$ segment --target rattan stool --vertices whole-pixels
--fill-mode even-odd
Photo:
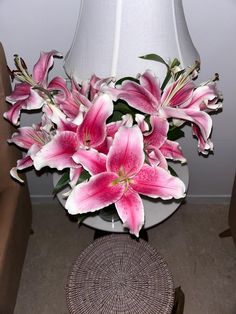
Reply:
[[[119,313],[136,314],[140,313],[149,314],[167,314],[172,312],[174,300],[174,286],[172,276],[165,261],[154,248],[150,246],[147,242],[142,240],[136,241],[126,234],[113,234],[98,239],[86,248],[77,259],[68,277],[66,288],[66,295],[69,312],[73,314],[81,313],[94,314],[106,314]]]

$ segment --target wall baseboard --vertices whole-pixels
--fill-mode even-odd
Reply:
[[[230,203],[231,195],[187,195],[186,201],[189,203],[198,204],[228,204]],[[31,195],[31,201],[33,205],[36,204],[40,204],[45,203],[50,204],[54,204],[59,201],[51,195]]]
[[[187,195],[187,197],[186,199],[188,203],[197,204],[226,204],[228,205],[230,203],[231,195]]]

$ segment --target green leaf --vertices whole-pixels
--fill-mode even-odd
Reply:
[[[180,65],[180,61],[176,58],[174,58],[171,63],[170,68],[174,68],[175,66],[179,66]]]
[[[109,118],[108,123],[114,122],[122,120],[122,116],[125,115],[120,111],[113,111],[112,117],[111,115]]]
[[[119,111],[123,113],[124,114],[131,113],[136,109],[131,108],[127,103],[119,100],[119,101],[115,103],[114,107],[114,111]]]
[[[138,83],[139,83],[139,80],[137,78],[131,77],[126,77],[119,79],[116,83],[115,85],[118,86],[116,85],[120,85],[124,82],[123,81],[127,80],[132,81]]]
[[[176,58],[174,58],[170,64],[170,65],[160,56],[156,54],[148,54],[144,56],[141,56],[140,58],[148,60],[156,61],[161,63],[165,65],[167,69],[167,72],[164,80],[162,84],[161,89],[163,91],[172,77],[172,69],[175,67],[180,65],[180,63],[178,59]]]
[[[161,89],[163,92],[166,86],[170,80],[172,76],[171,73],[171,72],[172,71],[168,70],[165,78],[162,84]]]
[[[119,99],[116,103],[115,102],[114,109],[115,111],[119,111],[123,113],[124,114],[128,114],[128,113],[134,116],[137,113],[142,113],[142,114],[144,113],[128,105],[128,103]]]
[[[78,222],[77,220],[79,227],[83,222],[89,215],[89,213],[83,213],[85,214],[80,214],[77,216],[78,220]]]
[[[55,195],[67,186],[69,183],[70,182],[69,171],[68,171],[64,173],[63,174],[60,178],[53,190],[53,194]],[[89,179],[91,176],[88,171],[84,170],[83,170],[77,182],[77,184],[84,182],[84,181]]]
[[[169,68],[169,66],[165,61],[163,58],[156,54],[146,54],[148,55],[140,56],[140,58],[148,60],[150,60],[162,63],[163,64],[168,68]]]
[[[69,182],[69,172],[65,172],[60,178],[53,190],[53,193],[54,195],[61,191],[62,189],[66,187],[66,186]]]
[[[134,108],[131,108],[126,102],[119,99],[114,105],[114,110],[112,116],[109,117],[107,121],[108,123],[117,121],[122,120],[122,116],[128,114],[132,115],[133,119],[136,113],[140,113],[141,112]]]
[[[87,170],[83,170],[77,182],[77,184],[79,184],[89,179],[91,176]]]
[[[169,131],[167,136],[169,140],[175,141],[179,139],[180,138],[185,136],[184,131],[181,129],[176,127],[172,127]]]

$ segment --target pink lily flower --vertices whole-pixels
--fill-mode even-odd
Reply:
[[[106,88],[106,90],[112,94],[114,100],[121,99],[125,100],[130,106],[150,115],[157,115],[167,119],[172,118],[180,120],[183,122],[188,121],[198,126],[203,141],[207,143],[212,129],[212,118],[203,110],[210,104],[216,104],[218,97],[217,92],[213,83],[195,88],[194,83],[190,80],[181,76],[178,80],[174,82],[162,93],[158,79],[154,75],[151,71],[147,71],[139,77],[140,84],[132,81],[124,81],[120,88]]]
[[[151,165],[159,166],[167,170],[168,166],[166,159],[169,159],[177,161],[181,161],[183,163],[187,161],[184,157],[179,143],[172,141],[167,139],[167,135],[169,128],[169,124],[167,120],[158,116],[151,116],[150,119],[151,131],[146,131],[146,126],[144,120],[144,116],[138,115],[138,125],[141,125],[144,129],[143,135],[144,141],[144,149]]]
[[[11,176],[22,183],[23,181],[18,175],[18,170],[22,170],[28,168],[32,166],[34,157],[47,142],[49,142],[50,138],[49,134],[43,129],[41,125],[33,125],[33,127],[25,127],[19,128],[17,132],[13,133],[12,138],[8,140],[9,143],[13,143],[18,146],[26,150],[27,150],[27,154],[21,159],[17,160],[17,166],[12,168],[10,171]]]
[[[90,83],[90,90],[89,92],[90,96],[90,100],[93,100],[96,96],[102,89],[104,86],[108,86],[113,80],[114,79],[110,77],[102,79],[98,77],[95,74],[91,76]]]
[[[37,171],[47,166],[51,168],[55,168],[59,170],[63,170],[63,169],[72,167],[72,168],[77,166],[75,162],[74,162],[72,158],[73,154],[77,151],[79,145],[78,140],[76,133],[69,131],[62,132],[58,132],[53,138],[50,142],[43,146],[41,150],[37,153],[34,159],[34,166]]]
[[[169,106],[164,109],[166,117],[172,117],[176,118],[172,121],[178,126],[181,126],[183,120],[192,122],[192,126],[193,134],[197,137],[198,141],[198,149],[202,154],[206,154],[213,149],[213,145],[210,139],[210,135],[212,130],[212,120],[210,116],[207,112],[220,109],[221,103],[218,104],[219,95],[216,89],[215,83],[211,83],[199,87],[193,90],[191,97],[184,103],[183,103],[178,106],[171,102]],[[167,96],[168,88],[163,94],[164,104],[169,101]]]
[[[43,106],[44,100],[38,95],[37,91],[33,90],[29,84],[25,83],[20,83],[15,85],[15,88],[13,92],[10,96],[6,97],[6,99],[8,102],[13,104],[9,110],[2,115],[14,125],[18,126],[19,124],[19,119],[21,112],[22,109],[27,110],[39,109]]]
[[[78,166],[72,157],[79,149],[86,149],[95,148],[102,144],[106,137],[106,119],[112,114],[113,108],[113,104],[111,99],[108,95],[102,94],[95,99],[92,106],[85,115],[82,123],[77,128],[76,132],[69,130],[58,131],[51,141],[44,146],[42,148],[36,155],[34,159],[34,165],[37,171],[46,166],[60,170],[67,168],[74,168]],[[59,120],[62,126],[66,126],[65,122]]]
[[[75,99],[76,103],[78,103],[80,105],[82,111],[86,111],[87,110],[91,107],[92,103],[91,101],[95,98],[94,97],[92,98],[90,94],[90,82],[86,81],[84,81],[80,84],[82,85],[77,84],[72,78],[71,80],[71,86],[73,98]],[[82,110],[83,107],[84,110]]]
[[[111,78],[100,79],[100,78],[95,75],[92,75],[91,79],[88,81],[82,81],[82,83],[81,84],[77,84],[73,79],[72,77],[71,82],[71,90],[72,88],[71,94],[72,98],[76,104],[77,108],[77,113],[76,111],[76,107],[74,108],[75,112],[71,113],[70,112],[74,107],[72,102],[72,104],[64,102],[60,103],[60,108],[66,113],[68,117],[73,117],[75,118],[78,114],[78,109],[79,107],[81,111],[86,111],[91,107],[94,100],[99,94],[101,89],[101,86],[109,84],[111,80]]]
[[[66,116],[57,106],[50,104],[46,104],[42,110],[44,113],[44,117],[45,117],[56,126],[56,130],[60,132],[63,131],[69,131],[76,132],[78,127],[75,123],[66,117]]]
[[[75,86],[73,82],[72,83],[72,91],[70,91],[65,80],[66,79],[64,79],[60,77],[55,77],[48,85],[47,90],[57,92],[53,97],[54,100],[67,117],[73,120],[77,117],[81,110],[80,108],[81,104],[80,100],[76,96],[78,93],[78,91],[75,92]]]
[[[79,126],[77,131],[78,135],[79,141],[84,147],[89,148],[91,147],[94,148],[102,144],[106,138],[107,133],[106,132],[106,121],[109,116],[113,113],[113,103],[109,95],[101,94],[96,97],[93,101],[92,105],[84,116],[83,121]]]
[[[39,125],[34,125],[31,127],[22,127],[17,130],[17,132],[13,133],[12,137],[8,141],[9,143],[13,143],[22,148],[25,149],[29,150],[32,146],[32,145],[36,144],[40,147],[44,146],[48,141],[49,143],[50,138],[49,134],[45,132],[42,128],[41,124]]]
[[[184,197],[185,189],[183,182],[178,178],[172,176],[165,170],[159,167],[152,167],[144,163],[143,136],[141,131],[138,126],[128,127],[122,126],[115,135],[113,143],[109,151],[107,156],[95,152],[90,150],[83,153],[77,152],[74,157],[76,161],[81,163],[85,169],[89,170],[92,175],[89,181],[78,185],[74,188],[68,198],[65,206],[70,214],[93,212],[114,203],[121,219],[125,226],[129,228],[130,232],[138,236],[140,230],[144,222],[144,213],[143,204],[139,194],[141,194],[155,198],[160,197],[163,199],[178,198]],[[94,168],[94,161],[96,161],[96,168]]]
[[[47,78],[49,69],[53,66],[53,56],[61,56],[58,52],[54,50],[47,53],[42,52],[39,59],[35,65],[33,69],[32,77],[27,71],[24,67],[18,57],[17,60],[17,64],[20,72],[16,77],[23,82],[16,84],[14,89],[11,95],[6,98],[8,102],[9,102],[13,105],[8,112],[4,113],[4,117],[8,120],[15,125],[19,125],[18,121],[20,116],[21,110],[32,110],[41,108],[45,102],[45,98],[34,88],[38,87],[47,88]]]

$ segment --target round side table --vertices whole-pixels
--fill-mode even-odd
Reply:
[[[175,200],[163,201],[159,199],[155,199],[143,197],[143,201],[145,212],[145,222],[143,228],[147,229],[156,225],[168,218],[172,214],[176,211],[180,204],[181,204],[182,200]],[[120,220],[111,222],[106,221],[97,214],[90,216],[83,220],[83,224],[96,229],[108,232],[117,232],[119,233],[128,231],[124,228]],[[173,162],[169,162],[169,164],[174,170],[178,175],[180,179],[184,182],[187,190],[188,185],[189,181],[189,176],[188,167],[186,164],[182,165],[179,163]],[[57,194],[58,199],[64,208],[66,199],[62,195],[69,190],[65,189]],[[61,176],[55,172],[53,175],[53,185],[55,186]]]
[[[174,285],[172,276],[165,261],[159,253],[145,241],[141,240],[138,241],[125,234],[113,234],[96,240],[83,251],[76,260],[71,270],[67,281],[66,290],[66,296],[68,308],[71,314],[110,314],[114,313],[121,314],[168,314],[172,313],[174,301]]]

